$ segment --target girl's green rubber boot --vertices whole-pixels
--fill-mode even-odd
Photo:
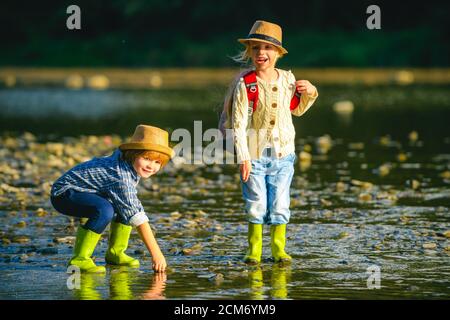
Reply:
[[[285,252],[286,236],[286,224],[279,225],[271,225],[270,231],[271,237],[271,249],[273,258],[275,262],[289,262],[293,259]]]
[[[106,254],[105,259],[108,264],[125,266],[132,267],[136,267],[136,268],[140,266],[139,260],[133,258],[124,253],[127,248],[130,235],[132,230],[132,226],[130,226],[115,222],[112,222],[110,228],[109,246]]]
[[[101,235],[80,226],[78,229],[74,249],[74,255],[70,261],[68,265],[73,265],[79,267],[81,272],[96,273],[102,273],[106,272],[105,266],[97,266],[91,257],[98,242],[101,236]]]
[[[258,224],[248,223],[248,241],[249,247],[246,255],[244,258],[244,262],[251,264],[258,264],[261,260],[262,250],[262,246],[263,224]]]

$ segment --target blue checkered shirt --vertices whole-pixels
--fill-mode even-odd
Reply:
[[[62,175],[52,186],[51,195],[56,196],[60,195],[69,189],[71,189],[82,192],[94,193],[107,199],[114,207],[116,214],[120,214],[129,225],[137,226],[149,220],[140,201],[137,196],[137,185],[140,179],[132,166],[121,158],[121,152],[118,148],[112,155],[99,158],[94,158],[86,162],[77,165]]]

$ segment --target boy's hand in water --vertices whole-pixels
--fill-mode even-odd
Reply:
[[[145,222],[137,226],[137,230],[141,238],[145,244],[152,257],[152,267],[155,272],[164,272],[167,266],[166,260],[159,247],[148,222]]]
[[[248,179],[251,171],[251,162],[248,160],[240,164],[240,171],[243,182],[247,182]]]
[[[152,267],[155,272],[163,272],[166,270],[167,264],[165,258],[161,253],[160,255],[156,255],[152,257]]]
[[[308,80],[299,80],[295,82],[297,92],[302,94],[303,93],[307,93],[307,95],[312,96],[316,91],[316,87],[311,84]]]

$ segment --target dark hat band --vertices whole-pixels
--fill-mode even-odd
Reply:
[[[266,35],[261,34],[257,34],[255,33],[253,34],[249,34],[247,38],[247,40],[251,40],[251,38],[256,39],[258,39],[268,41],[273,43],[279,46],[282,46],[281,42],[274,38]]]

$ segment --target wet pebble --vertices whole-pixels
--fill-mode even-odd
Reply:
[[[213,232],[219,231],[223,230],[223,228],[221,224],[216,224],[212,226],[209,230]]]
[[[408,137],[410,141],[411,142],[413,143],[417,141],[418,139],[418,132],[416,131],[411,131],[408,136]]]
[[[25,228],[27,225],[25,221],[21,221],[17,223],[16,222],[15,227],[20,228]]]
[[[24,261],[28,260],[29,256],[27,254],[23,254],[19,256],[19,260],[22,262],[26,262]]]
[[[362,181],[354,179],[351,179],[350,183],[354,186],[356,186],[368,191],[369,189],[370,191],[373,187],[373,184],[369,182]]]
[[[435,249],[437,247],[436,243],[425,243],[421,246],[425,249]]]
[[[413,190],[417,190],[420,186],[421,185],[419,181],[414,179],[407,181],[407,185],[413,189]]]
[[[374,172],[379,175],[383,177],[386,176],[390,173],[391,165],[389,164],[384,164],[380,166],[374,171]]]
[[[347,185],[343,182],[337,182],[336,185],[336,192],[343,192],[347,189]]]
[[[334,214],[333,213],[331,210],[328,210],[323,213],[324,218],[328,219],[333,217]]]
[[[222,273],[218,273],[208,278],[209,281],[216,282],[216,284],[220,284],[224,279],[224,275]]]
[[[28,243],[30,240],[30,238],[26,236],[21,235],[19,236],[15,236],[12,238],[12,242],[19,243]]]
[[[397,155],[397,160],[400,162],[405,162],[408,158],[406,154],[402,152]]]
[[[181,214],[177,211],[170,213],[170,217],[173,219],[175,219],[175,220],[180,218],[181,216]]]
[[[449,180],[450,178],[450,171],[449,172],[448,170],[443,172],[440,174],[440,178],[441,176],[444,180],[445,179]]]
[[[185,198],[182,197],[177,195],[168,195],[170,196],[165,196],[164,201],[172,204],[175,203],[181,203],[185,201]]]
[[[402,223],[408,223],[410,221],[410,217],[409,217],[405,215],[404,215],[399,218]]]
[[[55,237],[53,240],[53,242],[58,243],[73,244],[75,241],[75,237],[73,236],[67,236],[65,237]]]
[[[375,250],[380,251],[383,247],[384,246],[380,243],[374,245],[371,247]]]
[[[371,194],[367,193],[362,193],[358,195],[358,200],[364,202],[368,202],[373,200],[371,199],[373,199]]]
[[[193,216],[196,217],[206,217],[207,215],[207,213],[202,210],[196,210],[193,212]]]
[[[134,252],[134,254],[140,255],[144,255],[145,254],[144,250],[140,249],[135,249]]]
[[[49,213],[42,208],[38,208],[35,213],[38,217],[43,217],[47,215]]]
[[[341,232],[338,236],[338,239],[342,239],[346,238],[350,236],[349,233],[344,231],[345,232]]]
[[[58,254],[58,249],[53,247],[49,247],[45,248],[38,250],[38,254],[39,253],[43,255],[53,255]]]
[[[194,254],[193,250],[189,248],[184,248],[180,251],[184,254],[182,255],[190,255]]]

